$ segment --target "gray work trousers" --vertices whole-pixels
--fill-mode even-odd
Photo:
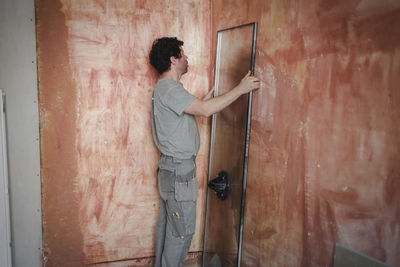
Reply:
[[[155,267],[182,267],[190,247],[195,228],[196,214],[196,203],[198,192],[198,186],[196,176],[196,171],[195,158],[184,160],[173,158],[169,156],[161,155],[159,163],[158,176],[158,184],[160,195],[162,200],[160,208],[160,212],[156,230],[156,252]]]

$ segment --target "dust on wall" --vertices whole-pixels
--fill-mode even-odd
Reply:
[[[150,257],[154,256],[154,234],[160,201],[156,183],[156,170],[159,154],[152,140],[150,117],[152,89],[158,77],[148,62],[148,53],[154,39],[163,36],[175,36],[184,41],[185,52],[189,57],[189,73],[184,76],[183,83],[190,92],[200,97],[206,94],[209,88],[210,56],[210,3],[205,1],[56,1],[40,0],[36,2],[38,43],[42,177],[42,188],[44,243],[48,266],[70,266]],[[208,119],[198,119],[201,136],[201,149],[197,158],[200,189],[196,232],[192,244],[191,251],[200,251],[202,247],[204,208],[204,183],[206,175],[208,153],[209,123]]]
[[[392,264],[400,265],[400,139],[400,89],[400,5],[398,1],[253,1],[218,1],[212,1],[212,19],[213,31],[255,21],[259,22],[256,63],[256,75],[262,79],[264,86],[254,94],[252,125],[243,248],[243,266],[332,266],[334,249],[336,242]]]

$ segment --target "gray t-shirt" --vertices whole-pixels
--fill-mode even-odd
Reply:
[[[197,98],[186,90],[181,83],[167,78],[164,78],[159,80],[154,90],[153,97],[152,128],[154,141],[162,154],[181,159],[188,159],[197,154],[200,145],[200,141],[197,123],[194,116],[190,114],[184,113],[184,110]]]

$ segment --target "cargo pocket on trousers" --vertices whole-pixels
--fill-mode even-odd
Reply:
[[[169,220],[172,227],[172,235],[176,237],[180,237],[183,238],[186,234],[185,216],[180,204],[176,200],[172,199],[168,199],[166,202],[167,214],[168,220]]]
[[[159,191],[162,192],[173,192],[174,190],[175,177],[175,173],[173,170],[165,169],[160,169],[162,168],[158,169],[158,177]]]
[[[197,180],[196,178],[192,178],[183,182],[177,181],[175,181],[175,199],[178,201],[196,201],[198,196],[198,185]]]
[[[184,175],[177,175],[175,182],[175,199],[178,201],[196,201],[198,196],[198,184],[196,176],[195,178],[196,170],[194,169],[188,173]]]

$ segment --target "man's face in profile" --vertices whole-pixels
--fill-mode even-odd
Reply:
[[[188,62],[187,57],[184,53],[184,51],[182,47],[180,47],[181,52],[181,56],[182,57],[178,58],[178,62],[177,67],[180,71],[182,75],[186,73],[187,73],[188,69]]]

